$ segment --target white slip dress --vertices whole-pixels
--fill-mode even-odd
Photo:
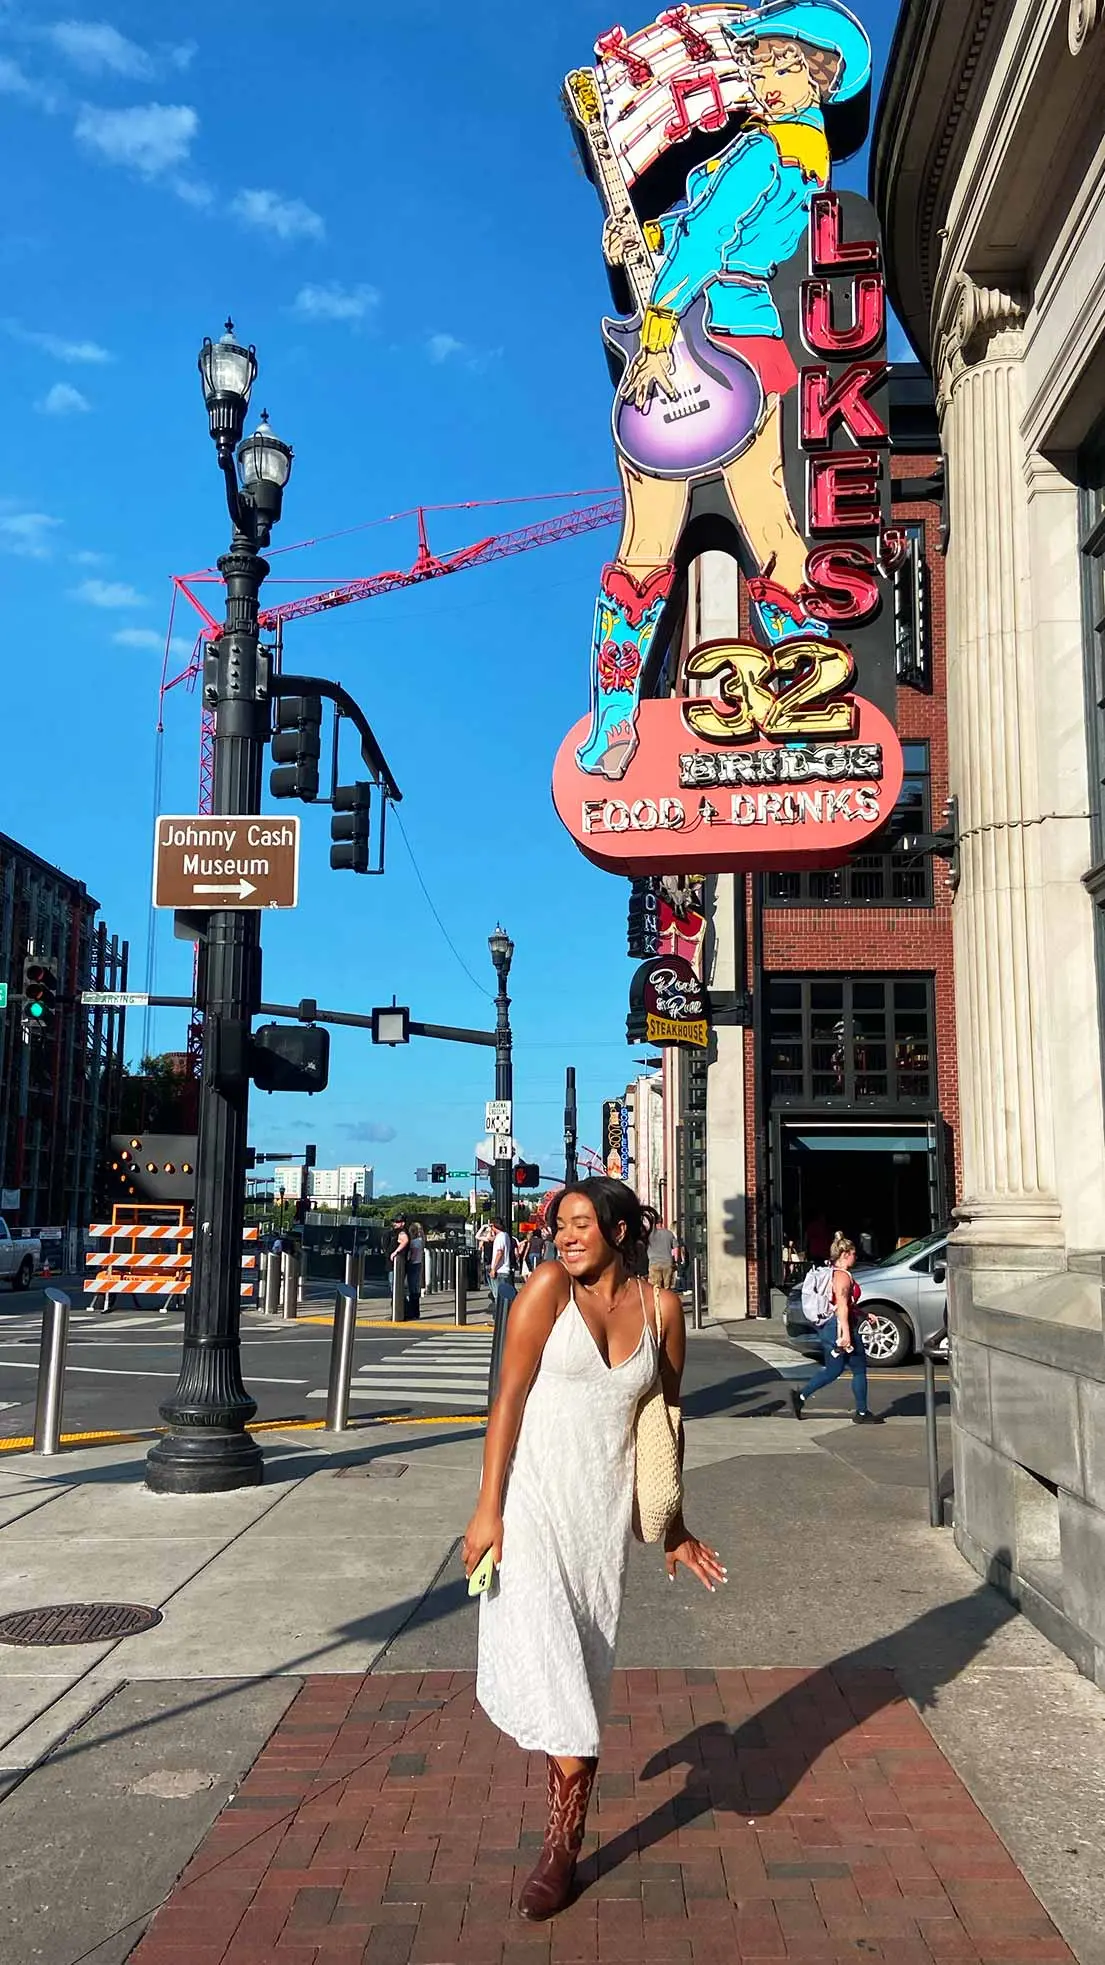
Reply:
[[[606,1365],[574,1298],[574,1291],[547,1340],[525,1409],[505,1492],[503,1562],[480,1608],[477,1699],[492,1722],[524,1748],[557,1757],[596,1758],[609,1698],[631,1537],[635,1466],[634,1425],[640,1401],[654,1382],[658,1367],[657,1342],[642,1300],[642,1333],[634,1354],[617,1367]]]

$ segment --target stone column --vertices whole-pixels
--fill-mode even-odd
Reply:
[[[1030,536],[1023,436],[1023,302],[1012,293],[979,287],[962,273],[950,288],[941,316],[938,344],[939,406],[949,476],[948,643],[950,773],[962,834],[962,882],[955,908],[956,998],[962,1114],[962,1194],[959,1241],[1026,1249],[1062,1247],[1063,1229],[1055,1182],[1052,1090],[1048,1066],[1047,960],[1042,897],[1037,683],[1034,668]]]

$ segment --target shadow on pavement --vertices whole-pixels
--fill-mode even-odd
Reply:
[[[846,1654],[801,1680],[736,1729],[712,1720],[654,1756],[640,1772],[644,1781],[683,1764],[688,1768],[684,1789],[581,1861],[577,1874],[581,1890],[709,1812],[726,1812],[753,1818],[769,1815],[782,1806],[821,1754],[874,1714],[906,1695],[923,1711],[937,1706],[940,1688],[954,1681],[1018,1611],[993,1585],[1011,1558],[1001,1549],[990,1562],[989,1579],[967,1597],[931,1610],[890,1636]]]

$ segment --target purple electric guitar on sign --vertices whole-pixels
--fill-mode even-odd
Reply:
[[[640,406],[619,388],[613,411],[614,436],[620,455],[632,466],[653,477],[681,479],[728,465],[746,449],[761,423],[764,401],[760,380],[748,362],[719,348],[710,338],[705,325],[709,302],[703,294],[681,318],[671,354],[670,397],[657,390]],[[610,220],[617,226],[623,243],[622,262],[638,311],[631,321],[603,320],[602,329],[605,344],[627,373],[642,348],[642,326],[650,303],[655,270],[653,258],[610,143],[592,70],[579,70],[569,77],[568,87],[574,111],[587,142]]]

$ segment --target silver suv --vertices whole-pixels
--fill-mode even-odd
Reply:
[[[947,1311],[947,1230],[902,1247],[890,1258],[876,1265],[856,1265],[855,1276],[861,1292],[856,1314],[868,1320],[863,1330],[863,1343],[871,1364],[900,1366],[944,1330]],[[802,1310],[801,1285],[787,1296],[786,1333],[794,1348],[820,1359],[820,1345]]]

